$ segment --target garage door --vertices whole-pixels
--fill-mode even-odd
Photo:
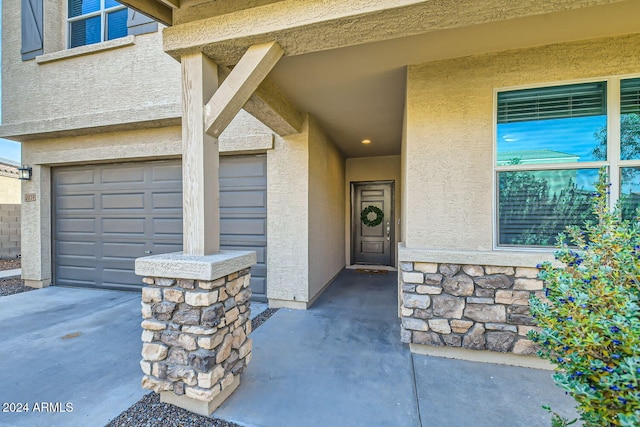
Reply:
[[[53,172],[54,210],[54,275],[56,285],[109,288],[114,289],[135,289],[141,286],[140,278],[134,274],[134,260],[149,253],[157,254],[182,250],[182,202],[181,165],[179,161],[167,161],[56,168]],[[252,268],[252,286],[256,299],[266,299],[266,156],[261,156],[221,157],[220,174],[221,225],[221,245],[223,249],[256,250],[259,263]]]

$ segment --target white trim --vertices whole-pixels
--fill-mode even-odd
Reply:
[[[509,86],[494,88],[495,93],[497,93],[518,90],[542,88],[571,85],[575,84],[604,82],[613,79],[624,79],[640,77],[640,73],[631,73],[633,74],[621,75],[608,75],[577,79],[559,80],[552,81]],[[494,107],[494,110],[497,106],[497,102]]]
[[[492,177],[492,212],[493,236],[492,247],[495,251],[499,248],[498,244],[499,238],[499,224],[498,213],[499,209],[497,193],[498,180],[497,179],[498,172],[496,171],[497,159],[497,121],[498,89],[494,88],[493,92],[492,131],[492,166],[493,170]]]
[[[98,43],[80,46],[73,48],[45,54],[36,57],[36,63],[40,65],[70,58],[82,56],[105,51],[124,47],[134,45],[135,43],[135,36],[133,35]]]
[[[611,182],[609,198],[609,206],[612,211],[620,197],[620,171],[619,167],[621,150],[620,151],[621,140],[620,123],[621,119],[620,112],[620,78],[608,78],[607,95],[607,159],[609,164],[608,169],[608,174],[609,182]],[[617,142],[614,145],[611,141]]]
[[[516,171],[522,170],[525,171],[550,170],[560,170],[583,169],[597,169],[608,166],[608,162],[604,161],[597,161],[595,162],[552,163],[546,164],[523,164],[504,166],[494,166],[495,172]]]

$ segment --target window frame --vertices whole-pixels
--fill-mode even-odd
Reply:
[[[100,0],[100,10],[80,15],[73,17],[69,17],[69,2],[73,0],[67,0],[66,5],[66,15],[67,13],[66,24],[67,35],[66,45],[67,49],[72,49],[85,46],[92,45],[115,39],[110,39],[106,38],[107,34],[107,14],[115,12],[123,9],[127,9],[126,5],[119,4],[119,5],[106,8],[105,6],[106,0]],[[75,47],[71,47],[71,27],[72,23],[96,17],[96,16],[100,16],[100,41],[95,43],[79,45]]]
[[[523,171],[589,169],[606,167],[611,184],[609,198],[609,205],[612,210],[620,198],[621,182],[621,169],[625,167],[640,167],[640,160],[620,160],[620,140],[621,136],[620,127],[621,114],[620,101],[620,84],[621,80],[640,78],[640,73],[634,73],[583,79],[578,79],[494,88],[493,93],[493,102],[492,169],[493,243],[493,250],[544,252],[552,252],[557,249],[552,246],[547,247],[543,246],[499,244],[499,217],[498,176],[499,172]],[[523,164],[498,166],[498,148],[497,144],[498,126],[498,94],[511,91],[538,88],[543,88],[593,82],[604,82],[606,86],[607,126],[607,160],[603,161],[575,162],[544,164]]]

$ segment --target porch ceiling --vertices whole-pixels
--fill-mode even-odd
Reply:
[[[283,57],[269,76],[300,110],[314,114],[347,158],[399,154],[401,147],[407,65],[512,49],[640,32],[640,1],[633,0],[601,6],[428,33],[420,35],[294,56]],[[372,141],[368,146],[359,142],[366,138]]]
[[[440,9],[431,14],[425,12],[429,4],[437,6],[437,2],[419,2],[406,0],[406,4],[424,13],[418,16],[411,15],[409,6],[389,14],[383,11],[378,15],[372,13],[362,20],[343,17],[332,30],[348,33],[357,27],[361,38],[331,37],[330,27],[324,28],[319,20],[308,32],[300,22],[262,21],[253,27],[239,24],[252,16],[248,13],[228,14],[206,19],[207,25],[198,26],[197,21],[185,24],[194,38],[186,40],[181,37],[189,31],[180,29],[181,24],[165,30],[165,49],[175,57],[191,49],[202,50],[221,64],[232,65],[248,45],[275,39],[285,50],[285,55],[268,76],[300,111],[312,113],[347,157],[375,156],[399,154],[401,145],[407,65],[478,54],[640,32],[640,1],[632,0],[606,2],[598,1],[600,5],[580,7],[579,2],[564,1],[564,6],[551,2],[533,2],[528,6],[537,10],[524,17],[514,18],[526,14],[517,8],[518,2],[494,12],[490,23],[474,24],[473,10],[456,10]],[[123,0],[126,4],[147,6],[155,3],[174,8],[179,4],[167,4],[168,0]],[[393,20],[394,30],[377,27],[387,18]],[[474,2],[455,3],[459,9],[463,3],[471,7],[481,7]],[[270,22],[280,30],[262,30],[261,24],[268,28]],[[280,12],[273,1],[264,0],[260,3],[274,3],[272,10]],[[362,139],[371,139],[370,145],[361,144]],[[371,24],[371,31],[360,31]],[[418,34],[395,38],[401,34]],[[189,4],[182,0],[182,8]],[[438,18],[437,13],[446,14]]]

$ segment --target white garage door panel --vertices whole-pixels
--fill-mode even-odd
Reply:
[[[150,251],[154,254],[182,251],[182,172],[180,161],[110,164],[53,169],[54,208],[54,272],[56,285],[125,289],[140,288],[140,278],[134,274],[134,260]],[[256,251],[258,264],[252,268],[252,287],[256,299],[266,301],[266,156],[235,156],[221,158],[220,167],[221,235],[221,248],[227,249]]]

